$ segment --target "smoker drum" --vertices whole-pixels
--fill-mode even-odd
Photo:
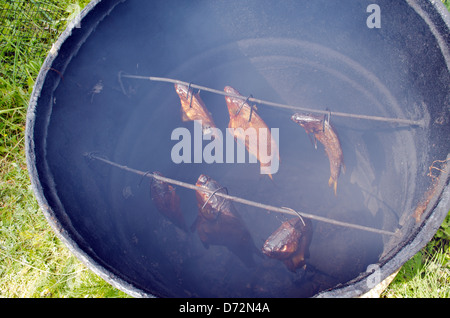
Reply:
[[[432,238],[450,208],[447,162],[450,148],[450,95],[449,14],[439,1],[412,0],[400,1],[378,0],[379,16],[363,1],[175,1],[93,0],[54,44],[38,76],[29,105],[26,133],[27,161],[34,192],[49,223],[70,250],[91,269],[109,283],[135,297],[354,297],[369,291],[375,284],[392,274]],[[347,172],[339,177],[337,195],[328,187],[329,165],[320,144],[315,151],[304,130],[289,120],[293,111],[260,105],[256,109],[269,127],[279,128],[280,167],[272,183],[267,176],[260,176],[257,164],[174,164],[170,156],[174,141],[169,137],[176,127],[192,128],[192,122],[182,122],[179,115],[180,103],[172,84],[119,77],[119,74],[168,77],[220,89],[229,84],[245,95],[285,104],[339,112],[416,120],[420,125],[408,125],[332,116],[331,120],[339,134]],[[176,228],[156,210],[150,196],[149,179],[91,159],[85,154],[93,154],[142,171],[161,171],[165,176],[194,184],[201,173],[214,177],[233,195],[276,206],[284,206],[329,218],[390,231],[396,235],[385,235],[340,227],[314,220],[314,232],[306,267],[292,274],[278,260],[256,257],[256,268],[249,269],[222,246],[202,247],[196,233],[186,233]],[[288,217],[235,203],[258,247]],[[200,92],[219,129],[226,129],[229,117],[223,96]],[[177,187],[187,222],[193,223],[197,214],[194,192]],[[424,207],[418,217],[413,216],[418,206]],[[370,24],[378,18],[379,26]]]

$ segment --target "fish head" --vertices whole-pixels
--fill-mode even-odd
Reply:
[[[177,211],[179,207],[179,198],[177,195],[174,187],[166,182],[153,178],[150,186],[151,196],[152,200],[153,200],[160,211],[164,213],[168,211]],[[158,171],[152,173],[157,176],[164,176]]]
[[[286,221],[266,240],[262,248],[262,252],[269,257],[281,260],[284,260],[289,258],[298,251],[299,245],[299,240],[301,236],[301,232],[296,229],[295,224],[293,225],[291,221]]]
[[[216,196],[211,193],[199,190],[197,190],[196,193],[197,203],[199,210],[199,214],[209,220],[217,218],[220,213],[220,211],[225,200],[224,198]],[[201,174],[196,182],[196,186],[217,192],[225,192],[226,190],[216,181],[207,175]]]
[[[291,120],[304,128],[309,132],[309,129],[310,131],[312,127],[318,127],[323,125],[323,118],[321,117],[309,114],[301,113],[295,113],[295,114],[291,116]]]
[[[168,203],[171,199],[172,198],[176,196],[174,187],[166,182],[153,178],[150,186],[151,196],[153,200],[157,200],[161,202],[161,204],[168,204]],[[159,172],[153,172],[153,174],[159,176],[164,176]],[[162,203],[166,201],[168,202],[164,203]]]
[[[174,84],[176,92],[179,96],[179,97],[183,99],[187,99],[188,97],[188,86],[181,84],[175,83],[177,84]]]
[[[170,185],[163,181],[155,178],[153,178],[150,186],[151,188],[152,196],[158,195],[159,196],[163,196],[168,192],[172,191],[173,187],[170,186]],[[152,173],[154,175],[163,177],[163,173],[156,171]]]
[[[235,116],[238,112],[245,100],[231,96],[225,96],[225,98],[228,109],[230,116],[231,117]],[[237,90],[230,86],[226,86],[223,91],[228,94],[238,96],[243,96]]]
[[[208,188],[209,182],[214,180],[207,175],[201,174],[198,179],[196,183],[196,186],[206,188]]]

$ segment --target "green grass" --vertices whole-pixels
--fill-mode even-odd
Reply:
[[[30,22],[25,24],[17,20],[2,15],[2,28],[5,32],[1,35],[0,97],[0,282],[0,297],[127,297],[126,294],[114,288],[92,272],[76,259],[55,235],[40,210],[31,188],[26,165],[24,146],[25,121],[28,101],[35,79],[51,45],[73,15],[79,9],[90,1],[79,2],[71,0],[61,1],[47,1],[50,5],[36,15],[31,15],[32,10],[36,11],[35,1],[28,1],[23,3],[0,0],[0,8],[7,8],[11,11],[15,10]]]
[[[31,190],[24,159],[22,154],[16,156],[17,161],[9,163],[7,169],[2,169],[0,221],[0,295],[8,297],[122,297],[126,295],[112,287],[90,271],[74,257],[55,235],[49,226],[40,210]]]
[[[410,298],[450,298],[450,215],[447,216],[441,227],[431,242],[407,262],[402,267],[389,287],[382,293],[381,297]]]
[[[78,261],[54,234],[41,212],[31,189],[25,160],[24,143],[25,120],[28,100],[36,77],[43,61],[52,43],[78,9],[86,5],[89,1],[62,0],[49,0],[50,6],[38,15],[28,17],[31,22],[26,24],[0,15],[1,23],[10,27],[5,34],[0,35],[0,156],[0,297],[128,297],[126,294],[114,288],[100,278]],[[449,297],[450,280],[449,265],[450,252],[449,247],[450,235],[449,216],[432,241],[401,268],[395,279],[381,297]],[[12,4],[21,12],[30,13],[38,1],[29,0],[23,7],[18,7],[18,2]],[[0,0],[0,9],[11,4],[11,0]],[[450,9],[450,0],[444,0],[445,5]]]
[[[450,0],[442,0],[442,1],[449,11],[450,11]]]

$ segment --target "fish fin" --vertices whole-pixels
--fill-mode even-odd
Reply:
[[[277,187],[277,184],[273,178],[271,174],[267,175],[269,176],[270,180],[275,187]]]
[[[181,117],[183,122],[190,121],[190,119],[187,115],[185,111],[182,109],[181,110]]]
[[[317,138],[316,140],[314,133],[311,137],[311,133],[308,133],[308,136],[312,145],[313,145],[316,150],[317,148]]]
[[[305,263],[305,256],[301,253],[299,253],[299,254],[293,257],[292,260],[291,260],[294,271],[294,272],[299,268],[303,267]]]

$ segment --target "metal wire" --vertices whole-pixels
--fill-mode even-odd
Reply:
[[[379,121],[415,126],[424,127],[425,125],[424,120],[414,120],[399,118],[393,118],[376,116],[364,115],[340,112],[332,112],[328,110],[322,110],[314,109],[298,106],[289,105],[267,101],[255,98],[231,94],[223,91],[210,88],[203,86],[174,79],[159,77],[134,75],[124,74],[123,72],[119,72],[119,82],[122,83],[121,77],[126,78],[155,81],[158,82],[165,82],[184,85],[190,85],[190,87],[225,96],[228,96],[251,102],[265,105],[273,107],[281,108],[311,113],[322,114],[324,115],[360,119]]]
[[[384,235],[395,236],[398,234],[397,233],[351,223],[336,220],[324,217],[306,213],[283,207],[282,208],[256,202],[227,194],[204,188],[191,184],[173,179],[161,176],[155,174],[134,169],[111,161],[96,155],[93,153],[86,153],[85,156],[91,160],[97,160],[120,169],[140,175],[144,177],[152,178],[175,185],[188,189],[210,193],[211,196],[214,195],[239,203],[274,212],[303,217],[331,224],[338,226],[360,230]]]

